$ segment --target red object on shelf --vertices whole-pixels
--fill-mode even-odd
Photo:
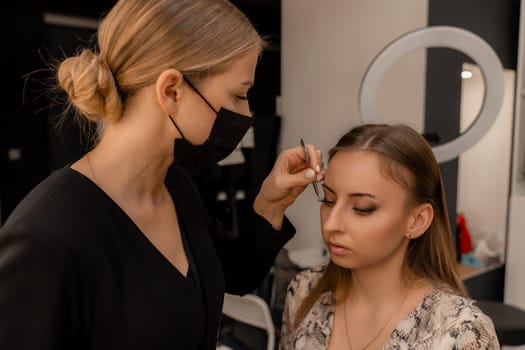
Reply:
[[[463,214],[457,214],[456,223],[458,225],[459,229],[459,248],[460,254],[463,254],[471,252],[473,248],[472,245],[471,236],[466,224],[466,220]]]

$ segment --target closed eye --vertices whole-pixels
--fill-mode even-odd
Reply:
[[[358,214],[363,215],[367,215],[372,213],[377,209],[374,207],[359,208],[355,207],[353,208]]]

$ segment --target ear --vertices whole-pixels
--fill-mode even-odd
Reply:
[[[183,76],[181,72],[175,69],[168,69],[160,73],[155,84],[155,89],[159,105],[167,115],[172,115],[177,112],[180,100],[182,96]]]
[[[419,237],[424,234],[433,221],[433,208],[431,204],[427,203],[423,203],[415,207],[411,212],[408,223],[407,231],[405,235],[408,239],[414,239]]]

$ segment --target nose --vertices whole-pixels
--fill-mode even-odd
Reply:
[[[342,213],[340,208],[336,205],[332,206],[334,207],[321,208],[321,218],[322,228],[323,232],[330,233],[336,233],[344,231],[344,224],[342,218]]]

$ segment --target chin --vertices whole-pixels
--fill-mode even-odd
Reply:
[[[346,269],[353,269],[357,267],[359,266],[354,262],[347,258],[341,258],[340,256],[336,256],[332,255],[330,257],[331,262],[339,267]]]

